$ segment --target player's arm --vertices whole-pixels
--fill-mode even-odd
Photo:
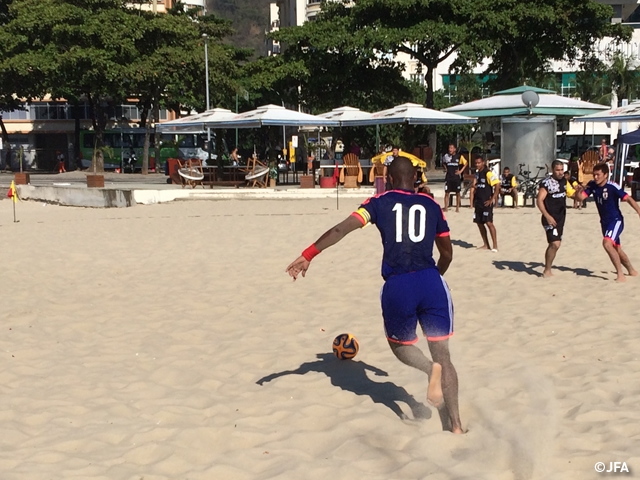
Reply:
[[[451,240],[449,235],[444,236],[437,236],[435,239],[435,243],[439,253],[439,258],[437,263],[437,267],[439,271],[440,275],[444,275],[450,265],[453,256],[453,252]]]
[[[557,223],[555,219],[549,214],[545,207],[544,202],[548,193],[546,188],[540,186],[537,196],[536,200],[536,204],[538,208],[541,212],[544,217],[547,221],[550,226],[556,227]]]
[[[465,157],[461,157],[461,161],[462,167],[460,168],[459,169],[456,174],[462,176],[467,167],[467,161],[463,158]]]
[[[331,246],[336,244],[351,232],[363,226],[363,222],[354,215],[352,215],[347,218],[327,231],[313,244],[304,251],[300,257],[299,257],[287,267],[286,271],[295,281],[300,273],[304,277],[312,259],[322,251]]]
[[[489,172],[487,175],[487,181],[494,190],[492,197],[483,204],[487,207],[489,207],[492,205],[497,204],[501,189],[501,182],[493,173]]]
[[[640,215],[640,207],[636,201],[632,198],[632,196],[627,194],[622,200],[630,204],[633,209]]]

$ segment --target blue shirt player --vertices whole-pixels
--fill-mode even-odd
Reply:
[[[408,157],[398,156],[389,167],[388,175],[393,189],[367,200],[349,217],[326,232],[285,270],[295,281],[300,273],[304,278],[312,259],[322,251],[340,241],[349,233],[370,223],[376,225],[382,238],[383,248],[382,276],[385,280],[381,295],[384,326],[388,342],[395,356],[402,362],[427,374],[429,378],[427,393],[428,402],[438,408],[444,429],[456,433],[463,433],[458,409],[458,383],[456,371],[451,361],[448,346],[448,339],[453,333],[453,307],[449,290],[442,276],[448,268],[452,259],[452,246],[449,235],[449,228],[439,205],[428,195],[413,192],[417,172]],[[418,340],[416,329],[419,323],[427,339],[433,361],[429,360],[415,344]],[[433,258],[434,243],[440,253],[437,262]]]
[[[630,276],[637,276],[638,272],[633,267],[626,253],[622,250],[620,237],[624,227],[624,220],[619,205],[620,200],[628,202],[640,216],[640,206],[617,184],[608,180],[609,174],[609,166],[605,163],[599,163],[593,169],[594,180],[589,182],[581,194],[583,199],[593,195],[599,213],[603,237],[603,246],[616,269],[618,282],[624,282],[625,278],[622,267],[626,268]]]

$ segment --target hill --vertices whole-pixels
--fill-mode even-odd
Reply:
[[[207,11],[212,12],[221,17],[233,21],[233,27],[236,33],[229,39],[233,45],[238,47],[251,48],[255,51],[257,56],[265,54],[265,31],[269,24],[269,4],[276,0],[207,0]]]

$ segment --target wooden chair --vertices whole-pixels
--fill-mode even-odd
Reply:
[[[362,182],[363,174],[361,166],[357,154],[349,153],[343,156],[343,165],[340,172],[340,182],[343,183],[345,188],[358,188],[358,184]]]
[[[375,184],[375,178],[378,177],[383,177],[384,175],[384,164],[380,163],[374,163],[370,171],[369,176],[369,182],[373,184]]]
[[[202,160],[198,159],[189,159],[187,160],[178,160],[178,173],[181,178],[183,188],[187,185],[194,189],[198,185],[203,185],[204,176]]]
[[[600,161],[598,152],[594,151],[586,151],[582,156],[580,160],[579,172],[578,179],[579,182],[585,184],[593,179],[593,169],[596,164]]]
[[[243,170],[245,173],[245,178],[247,182],[247,186],[250,187],[266,188],[268,186],[269,172],[268,166],[264,163],[258,160],[256,156],[252,156],[248,161],[247,168]]]

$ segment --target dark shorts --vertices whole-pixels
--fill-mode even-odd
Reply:
[[[426,338],[430,341],[444,340],[453,335],[453,305],[448,287],[436,268],[431,268],[410,273],[392,276],[385,283],[381,292],[381,301],[385,333],[389,341],[400,344],[412,344],[417,342],[416,328],[419,323]]]
[[[457,179],[446,179],[445,182],[445,192],[450,193],[456,193],[461,191],[461,179],[459,178]]]
[[[621,234],[624,228],[624,223],[622,219],[618,219],[610,222],[606,224],[601,222],[602,233],[604,238],[610,240],[617,246],[621,246]]]
[[[541,222],[545,231],[547,238],[548,243],[550,243],[562,240],[565,218],[564,216],[557,217],[553,217],[556,221],[557,224],[556,227],[549,225],[545,217],[542,216]]]
[[[478,224],[493,223],[493,206],[488,207],[484,206],[475,206],[474,214],[473,218],[473,222]]]

